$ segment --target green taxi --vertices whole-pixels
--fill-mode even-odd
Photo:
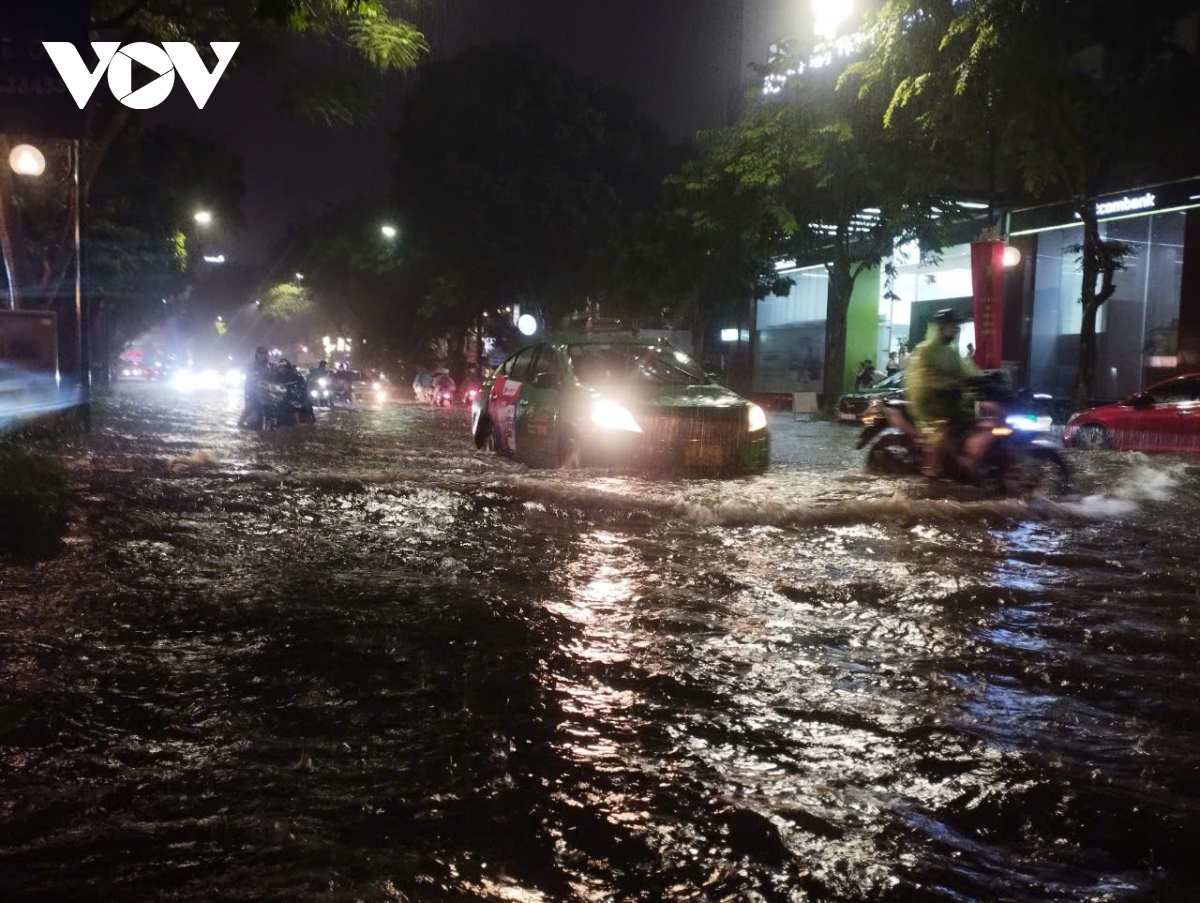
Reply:
[[[686,470],[753,473],[765,471],[769,458],[768,420],[760,407],[712,381],[690,357],[664,341],[625,336],[548,337],[516,349],[484,384],[472,406],[471,429],[476,446],[510,456],[532,466],[661,465]]]

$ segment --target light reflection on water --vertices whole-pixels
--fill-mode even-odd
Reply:
[[[532,471],[473,452],[461,410],[322,411],[318,426],[264,438],[235,431],[220,405],[169,409],[149,391],[121,397],[98,440],[71,460],[81,499],[75,541],[62,561],[3,572],[2,722],[0,738],[0,881],[21,899],[93,899],[113,875],[133,898],[216,899],[678,900],[1153,899],[1200,888],[1188,841],[1196,831],[1197,575],[1194,466],[1131,455],[1077,456],[1084,495],[1064,505],[993,502],[859,475],[850,430],[808,423],[774,445],[787,459],[761,479],[690,481]]]

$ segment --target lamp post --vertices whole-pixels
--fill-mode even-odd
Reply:
[[[198,210],[194,215],[194,221],[202,227],[209,227],[213,222],[213,216],[211,212],[207,210]]]
[[[392,225],[386,224],[381,227],[381,232],[384,237],[389,240],[392,240],[396,238],[398,234],[397,228]]]

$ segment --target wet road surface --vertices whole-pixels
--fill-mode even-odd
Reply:
[[[722,481],[645,480],[622,474],[541,472],[476,453],[466,439],[466,412],[397,407],[322,413],[318,425],[261,436],[236,431],[237,399],[137,385],[121,389],[98,418],[97,436],[68,457],[78,500],[66,553],[41,566],[0,568],[0,884],[3,900],[639,901],[1194,900],[1200,897],[1200,662],[1197,547],[1200,468],[1184,461],[1107,453],[1076,458],[1081,496],[1062,503],[993,502],[862,475],[850,428],[773,416],[773,469],[762,477]]]

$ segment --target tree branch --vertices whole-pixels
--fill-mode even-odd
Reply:
[[[102,30],[120,28],[126,24],[143,9],[149,4],[150,0],[135,0],[126,9],[108,19],[91,22],[91,28],[95,30]]]

